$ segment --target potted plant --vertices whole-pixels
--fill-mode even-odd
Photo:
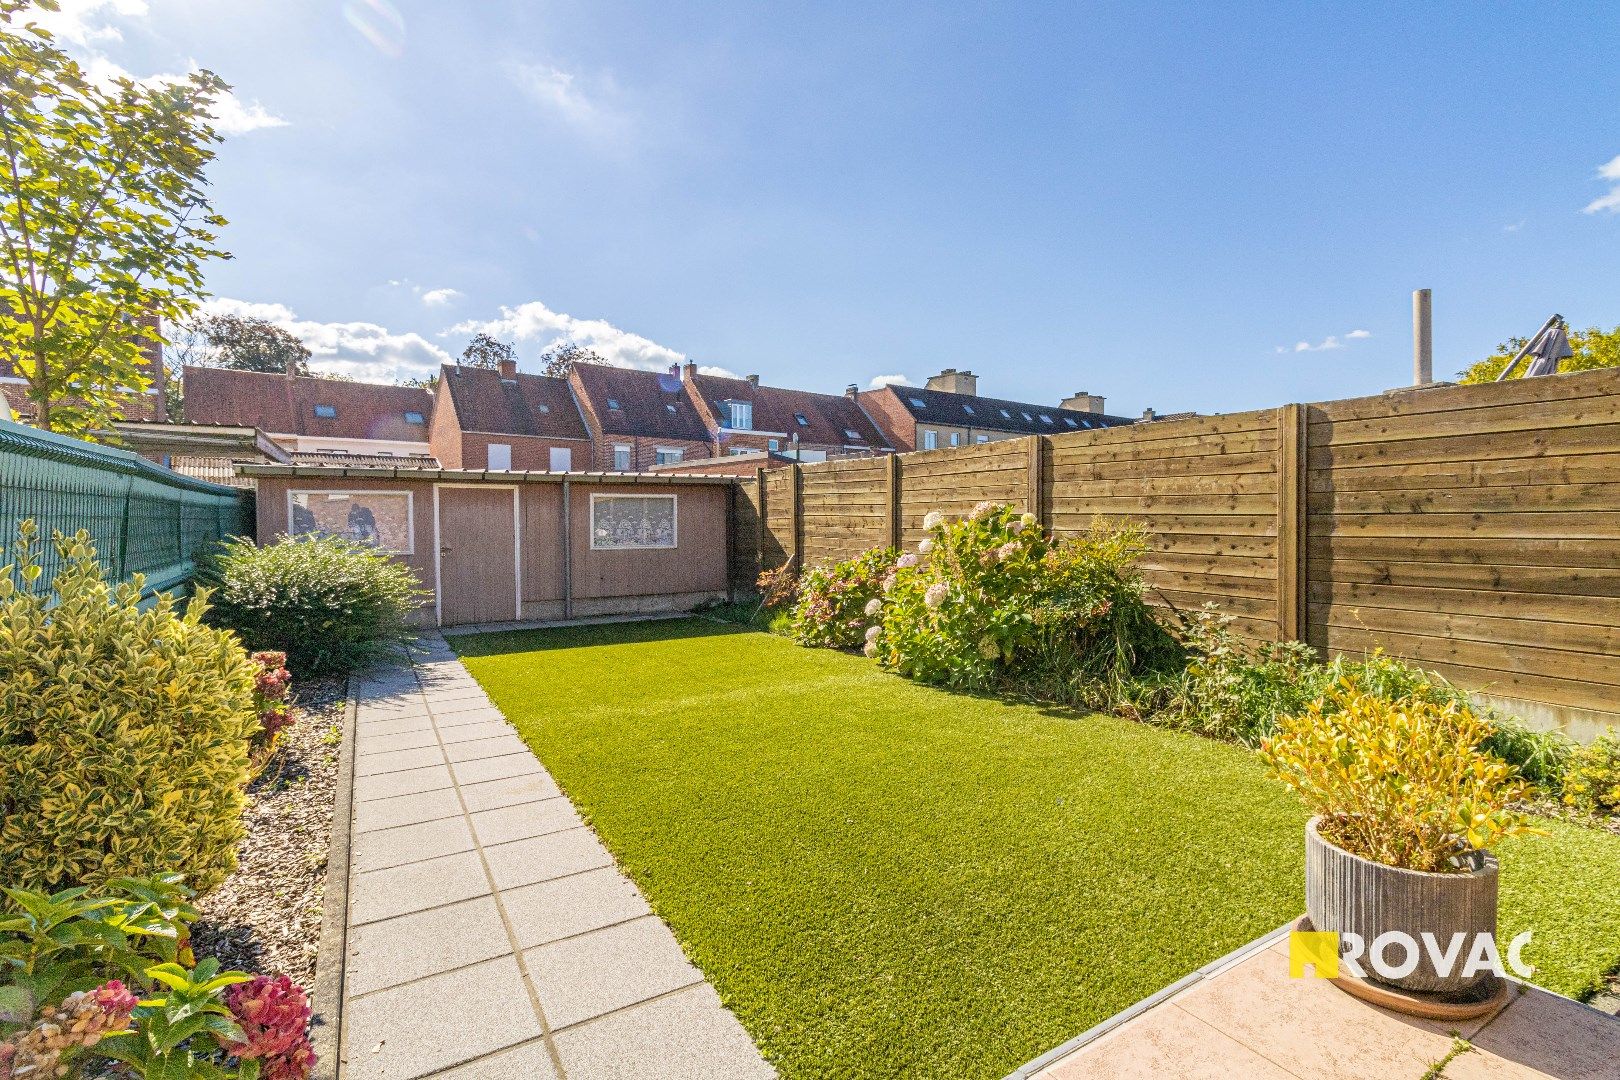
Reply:
[[[1511,766],[1479,749],[1491,729],[1456,701],[1443,705],[1420,699],[1389,700],[1343,684],[1297,716],[1281,718],[1276,734],[1263,743],[1261,753],[1274,775],[1298,793],[1313,815],[1306,827],[1306,907],[1312,929],[1341,934],[1341,952],[1350,934],[1362,945],[1365,978],[1430,1000],[1473,1001],[1488,998],[1498,986],[1495,972],[1467,962],[1477,954],[1481,935],[1489,935],[1493,950],[1497,911],[1498,866],[1489,849],[1502,837],[1535,831],[1511,808],[1528,790]],[[1382,936],[1394,933],[1386,945],[1376,946]]]

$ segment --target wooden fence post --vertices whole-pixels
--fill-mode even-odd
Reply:
[[[756,578],[764,572],[764,545],[768,527],[766,469],[762,466],[756,470],[756,517],[755,528],[756,532],[754,569]]]
[[[1303,640],[1305,635],[1306,604],[1305,599],[1306,466],[1305,409],[1297,403],[1278,408],[1277,519],[1277,627],[1279,640]]]
[[[887,542],[889,547],[898,549],[902,543],[901,495],[902,471],[901,456],[897,453],[887,454],[886,469]]]
[[[1035,515],[1042,529],[1046,529],[1048,525],[1044,494],[1045,468],[1045,437],[1037,434],[1030,436],[1027,442],[1028,462],[1028,487],[1026,499],[1026,510]]]
[[[802,477],[802,466],[797,462],[789,466],[789,489],[790,513],[788,530],[791,546],[787,560],[801,573],[804,568],[802,557],[802,501],[801,497]]]

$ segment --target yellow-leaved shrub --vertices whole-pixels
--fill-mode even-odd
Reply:
[[[1319,835],[1348,852],[1387,865],[1425,872],[1456,872],[1468,869],[1467,854],[1487,850],[1503,837],[1534,832],[1514,806],[1530,790],[1511,765],[1481,749],[1493,730],[1487,723],[1454,701],[1442,704],[1420,698],[1393,699],[1365,692],[1347,679],[1298,715],[1279,718],[1276,733],[1262,742],[1261,755],[1275,776],[1297,792],[1318,821]]]
[[[141,608],[141,579],[109,585],[87,534],[55,540],[62,562],[49,595],[18,586],[38,580],[33,523],[25,521],[15,562],[0,570],[0,881],[7,885],[47,890],[104,883],[113,878],[179,871],[198,892],[216,887],[232,871],[240,838],[250,738],[258,724],[253,702],[255,668],[233,635],[200,622],[207,600],[199,594],[182,614],[166,595]]]

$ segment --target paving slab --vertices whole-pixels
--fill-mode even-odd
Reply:
[[[577,1080],[600,1077],[750,1077],[775,1075],[745,1033],[535,756],[439,637],[427,634],[411,647],[416,661],[360,680],[350,852],[339,1080],[409,1080],[430,1076],[472,1080]]]

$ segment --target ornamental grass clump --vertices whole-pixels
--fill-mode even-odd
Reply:
[[[201,892],[216,887],[235,866],[249,766],[249,744],[259,726],[254,704],[255,667],[233,635],[202,622],[209,605],[203,589],[181,614],[167,594],[143,606],[141,576],[117,585],[107,582],[87,533],[55,538],[61,564],[48,595],[21,586],[39,580],[35,529],[24,521],[13,562],[0,570],[0,878],[8,885],[50,889],[103,883],[120,876],[182,871]]]
[[[1470,854],[1488,850],[1504,837],[1535,832],[1514,807],[1530,790],[1513,767],[1479,748],[1491,732],[1487,723],[1454,702],[1443,705],[1415,698],[1394,700],[1364,692],[1346,681],[1296,715],[1280,718],[1275,734],[1263,741],[1260,752],[1273,776],[1295,791],[1317,819],[1321,838],[1352,854],[1386,865],[1423,872],[1467,872],[1471,867]]]
[[[855,649],[866,644],[870,630],[877,625],[883,583],[893,569],[898,554],[893,548],[874,548],[855,557],[828,566],[809,569],[799,580],[798,596],[789,625],[789,635],[802,645]]]
[[[429,597],[410,568],[371,545],[335,536],[308,536],[296,538],[284,537],[261,547],[246,539],[234,539],[202,566],[202,579],[214,587],[211,623],[235,630],[249,649],[283,651],[292,670],[300,677],[327,674],[345,674],[391,651],[409,637],[406,618]]]
[[[1083,537],[1054,540],[1044,534],[1034,516],[1005,505],[982,503],[966,516],[952,522],[936,511],[924,518],[929,535],[915,552],[900,556],[881,598],[881,627],[871,639],[869,652],[887,667],[924,682],[975,690],[998,688],[1074,703],[1101,704],[1135,673],[1176,649],[1146,607],[1135,563],[1144,546],[1139,531],[1098,529]]]

